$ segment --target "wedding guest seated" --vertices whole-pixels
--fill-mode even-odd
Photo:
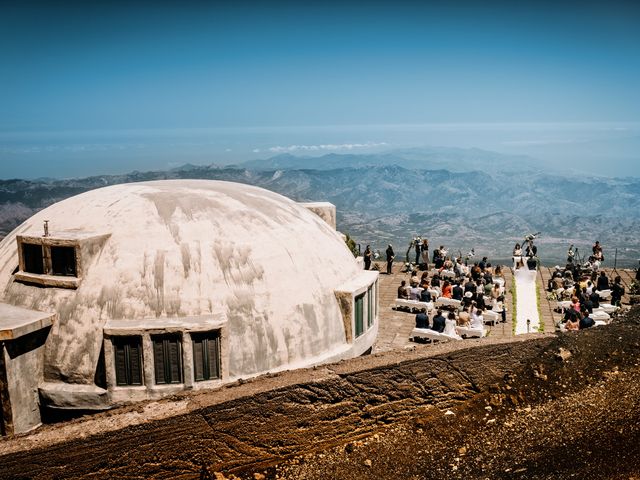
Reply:
[[[484,328],[483,314],[484,310],[484,309],[479,308],[475,307],[477,308],[472,309],[470,327],[473,328]]]
[[[482,276],[482,271],[479,266],[478,263],[474,263],[474,265],[471,269],[471,276],[474,282],[477,282]]]
[[[483,288],[482,286],[483,290],[484,296],[491,297],[494,284],[492,283],[484,283]]]
[[[468,291],[469,292],[465,292],[463,298],[461,302],[461,307],[466,308],[472,305],[473,301],[474,294],[472,292]]]
[[[442,296],[446,298],[452,298],[452,289],[451,285],[448,281],[444,281],[444,283],[442,289]]]
[[[471,313],[472,305],[470,304],[463,308],[463,309],[458,315],[458,326],[468,327],[470,323],[471,317]]]
[[[491,300],[496,300],[501,296],[502,290],[498,284],[493,284],[493,286],[490,292],[490,294],[489,296],[493,299]]]
[[[412,286],[409,291],[409,299],[412,300],[418,301],[420,298],[421,293],[423,289],[417,286]]]
[[[456,329],[456,317],[453,312],[449,312],[449,313],[445,322],[444,334],[458,339],[462,338],[457,334]]]
[[[476,292],[476,287],[475,283],[471,280],[469,280],[465,283],[464,288],[465,293],[470,292],[473,294],[477,293]]]
[[[398,288],[397,293],[397,298],[402,299],[409,299],[409,295],[408,288],[406,285],[406,281],[402,279],[401,284]]]
[[[486,305],[482,291],[479,291],[475,296],[474,298],[477,308],[484,310],[486,309]]]
[[[421,312],[416,315],[415,320],[415,324],[416,328],[421,328],[428,329],[429,327],[429,320],[428,316],[425,312]]]
[[[589,316],[589,312],[586,310],[582,310],[581,313],[582,318],[579,322],[579,328],[580,330],[592,327],[595,325],[595,321]]]
[[[570,308],[565,311],[564,319],[565,321],[564,326],[567,331],[577,331],[579,328],[579,314],[574,309]]]
[[[574,295],[571,299],[571,308],[577,312],[580,312],[581,309],[580,306],[579,298],[578,297]]]
[[[432,296],[428,289],[426,288],[425,288],[421,291],[420,296],[420,301],[425,302],[431,302],[433,301]]]
[[[609,280],[604,271],[601,271],[596,284],[596,290],[603,291],[601,290],[606,290],[610,289]]]
[[[600,306],[600,298],[594,289],[590,295],[589,298],[594,309],[595,308],[599,308]]]
[[[453,287],[452,290],[452,296],[451,298],[458,300],[462,300],[462,299],[464,295],[464,291],[462,287],[460,286],[459,282],[456,282]]]
[[[572,319],[569,319],[565,324],[565,329],[568,331],[575,331],[579,330],[579,322],[576,317]]]
[[[444,316],[442,314],[442,310],[438,309],[437,312],[432,321],[432,325],[431,329],[440,333],[444,331],[446,325],[446,321]]]

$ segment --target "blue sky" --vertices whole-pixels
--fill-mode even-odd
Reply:
[[[40,132],[78,132],[78,145],[89,132],[172,129],[282,129],[305,126],[471,123],[640,123],[640,2],[379,2],[306,4],[302,2],[109,2],[3,2],[0,11],[0,147],[0,160],[37,162],[37,155],[22,158],[11,154],[30,131],[34,142],[42,144]],[[249,135],[243,139],[245,152],[253,152],[258,142]],[[353,141],[385,142],[385,138],[362,137]],[[20,174],[1,166],[0,177]],[[66,165],[64,155],[44,157]],[[312,141],[326,143],[332,140],[319,134]],[[240,147],[218,145],[216,153]]]

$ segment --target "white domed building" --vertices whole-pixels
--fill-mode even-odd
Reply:
[[[118,404],[163,397],[182,390],[208,388],[269,372],[302,367],[357,356],[370,351],[378,331],[377,272],[362,270],[335,228],[335,208],[330,204],[301,205],[273,192],[247,185],[210,180],[176,180],[117,185],[90,191],[52,205],[29,219],[0,242],[0,391],[3,415],[1,426],[3,435],[27,431],[40,423],[39,404],[48,408],[105,409]]]

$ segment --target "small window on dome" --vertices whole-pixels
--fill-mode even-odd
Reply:
[[[77,276],[76,255],[76,250],[74,247],[60,246],[51,246],[51,275],[72,276]]]
[[[36,274],[44,274],[44,262],[43,249],[41,245],[38,244],[22,243],[22,252],[25,272]]]

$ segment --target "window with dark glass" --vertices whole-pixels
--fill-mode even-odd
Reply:
[[[182,362],[181,339],[180,335],[176,334],[168,334],[164,335],[151,336],[153,346],[155,377],[156,384],[175,384],[182,383]]]
[[[138,385],[143,385],[142,366],[142,348],[141,337],[137,336],[121,336],[112,338],[115,360],[116,382],[117,386]]]
[[[193,349],[194,375],[195,381],[202,381],[220,378],[220,331],[210,331],[212,332],[194,333],[191,334]]]
[[[369,287],[367,295],[367,307],[368,305],[367,314],[367,327],[371,327],[373,323],[374,314],[373,307],[374,302],[373,301],[373,293],[374,289],[371,287]]]
[[[52,275],[71,276],[76,276],[77,272],[76,264],[75,247],[51,246],[51,261]]]
[[[364,330],[363,317],[364,295],[363,294],[355,298],[355,336],[357,337],[363,334]]]
[[[24,271],[30,273],[39,274],[43,274],[44,272],[43,249],[41,245],[36,244],[22,243],[22,250],[24,266]]]

